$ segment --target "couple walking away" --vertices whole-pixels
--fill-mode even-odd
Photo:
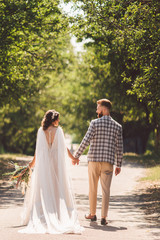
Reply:
[[[31,178],[30,185],[27,190],[24,203],[23,225],[27,225],[28,226],[18,231],[22,233],[48,233],[52,234],[71,233],[81,234],[84,229],[80,225],[77,216],[77,212],[74,200],[74,195],[71,186],[68,168],[71,161],[68,161],[68,156],[72,159],[72,165],[79,164],[79,158],[87,146],[90,145],[88,156],[89,193],[90,213],[84,217],[92,221],[97,221],[96,213],[97,193],[98,181],[100,177],[102,189],[102,200],[101,221],[101,225],[107,225],[107,218],[110,193],[110,188],[113,171],[113,165],[116,165],[115,171],[115,175],[119,174],[121,170],[123,151],[122,126],[110,117],[111,102],[107,99],[102,99],[97,102],[97,110],[98,118],[91,121],[89,128],[80,145],[74,157],[66,146],[63,131],[59,124],[59,113],[54,110],[47,111],[42,121],[42,126],[38,129],[35,155],[33,159],[29,164],[29,168],[34,168]]]

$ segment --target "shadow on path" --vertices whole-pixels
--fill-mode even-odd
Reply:
[[[22,195],[20,190],[16,189],[11,185],[10,186],[7,182],[3,182],[5,183],[1,184],[0,189],[0,208],[9,208],[7,207],[12,205],[21,206],[23,204],[24,196]]]
[[[109,226],[101,226],[95,223],[91,223],[90,226],[85,226],[85,228],[97,229],[101,229],[103,231],[111,231],[109,232],[123,231],[127,230],[127,226],[132,226],[134,225],[140,229],[150,229],[152,234],[154,236],[160,239],[160,216],[156,214],[155,216],[153,211],[148,211],[154,208],[150,208],[155,204],[155,208],[160,207],[160,201],[159,197],[155,203],[152,200],[153,195],[157,193],[160,189],[153,189],[145,192],[140,191],[133,194],[111,196],[110,201],[110,211],[114,210],[117,214],[115,219],[109,222]],[[21,191],[14,188],[7,182],[4,182],[0,187],[0,208],[7,208],[12,205],[21,206],[23,203],[24,196],[21,193]],[[87,194],[75,194],[75,198],[77,205],[78,211],[83,211],[87,213],[89,209],[89,203]],[[97,209],[101,210],[101,196],[98,195],[97,202]],[[155,231],[152,232],[152,230],[157,230]]]
[[[127,230],[127,228],[125,227],[117,227],[109,225],[105,226],[98,225],[97,222],[92,223],[91,221],[90,226],[90,227],[85,226],[85,228],[88,228],[100,230],[110,232],[114,232],[122,230]]]
[[[109,221],[109,225],[107,226],[102,226],[98,225],[95,223],[91,223],[89,227],[88,226],[85,228],[89,228],[100,229],[104,231],[114,231],[112,232],[123,230],[127,230],[127,226],[135,226],[140,229],[148,229],[152,234],[152,235],[160,238],[160,219],[158,216],[150,217],[146,215],[143,209],[144,205],[148,204],[147,203],[143,201],[143,195],[140,191],[139,193],[124,195],[111,196],[110,199],[110,212],[115,211],[116,211],[116,219]],[[87,195],[79,194],[81,195],[76,194],[76,202],[78,206],[78,210],[81,210],[87,213],[89,209],[89,204],[88,197]],[[97,209],[101,210],[101,196],[97,196]],[[120,223],[121,225],[117,227]],[[156,231],[151,231],[154,229]]]

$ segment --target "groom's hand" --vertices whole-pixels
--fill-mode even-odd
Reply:
[[[116,166],[115,173],[116,177],[121,171],[121,168],[117,167]]]
[[[74,158],[73,160],[72,158],[72,165],[77,165],[75,164],[79,165],[79,159],[78,158]]]

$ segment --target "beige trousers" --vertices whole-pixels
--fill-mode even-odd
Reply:
[[[89,195],[90,211],[91,215],[95,215],[96,214],[97,196],[98,181],[100,177],[100,179],[102,190],[102,202],[101,217],[107,217],[109,205],[110,192],[110,188],[113,172],[113,165],[107,162],[88,162],[88,166],[89,184]]]

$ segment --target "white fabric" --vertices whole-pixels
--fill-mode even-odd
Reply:
[[[36,161],[34,170],[32,175],[31,180],[30,186],[27,191],[24,204],[25,206],[23,218],[23,224],[28,226],[18,232],[25,233],[48,233],[52,234],[69,233],[80,233],[84,230],[79,224],[77,217],[77,212],[76,210],[69,177],[67,165],[67,159],[71,162],[68,158],[67,153],[67,149],[65,145],[65,141],[63,131],[60,126],[58,127],[55,134],[54,139],[52,145],[48,144],[45,133],[41,126],[38,132],[37,136],[36,151]]]

